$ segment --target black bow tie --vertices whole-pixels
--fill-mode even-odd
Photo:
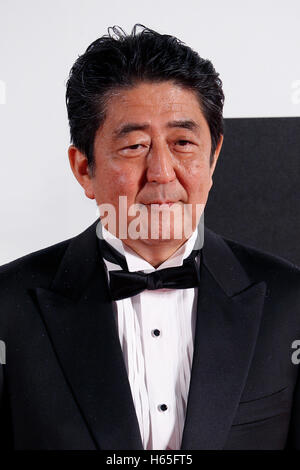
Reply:
[[[199,286],[199,270],[196,263],[196,257],[201,250],[193,250],[189,256],[184,260],[182,266],[161,269],[148,274],[141,271],[129,272],[125,256],[121,254],[108,243],[104,239],[99,239],[102,257],[111,262],[120,266],[123,270],[114,270],[109,272],[110,282],[110,291],[112,300],[118,300],[134,296],[145,290],[152,290],[165,288],[170,289],[185,289]]]

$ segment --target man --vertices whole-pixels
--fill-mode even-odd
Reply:
[[[6,347],[6,364],[2,364],[0,380],[2,448],[31,449],[269,449],[300,448],[299,419],[300,395],[295,345],[300,337],[300,270],[288,262],[224,238],[205,227],[202,240],[202,214],[212,183],[213,174],[223,141],[223,100],[222,84],[210,61],[206,60],[176,39],[145,28],[140,33],[136,26],[128,37],[119,28],[92,43],[72,68],[67,86],[67,102],[72,144],[68,150],[72,170],[88,198],[96,199],[101,218],[80,235],[1,267],[0,336]],[[159,219],[152,218],[154,209],[158,209]]]

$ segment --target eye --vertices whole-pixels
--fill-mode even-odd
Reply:
[[[119,150],[119,152],[121,155],[128,156],[138,156],[144,154],[147,150],[147,146],[143,144],[131,144],[133,145],[129,145]]]
[[[133,144],[135,145],[131,145],[126,148],[128,148],[132,150],[137,150],[140,146],[141,148],[141,144]]]
[[[186,146],[190,144],[191,146],[192,144],[193,143],[187,140],[180,140],[176,142],[178,143],[176,144],[179,144],[181,146]]]
[[[179,152],[191,152],[194,150],[194,146],[193,142],[190,141],[185,139],[181,139],[175,142],[175,149]]]

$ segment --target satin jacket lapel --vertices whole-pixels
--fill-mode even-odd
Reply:
[[[128,379],[111,304],[108,295],[106,275],[99,254],[96,235],[96,222],[87,231],[72,240],[66,252],[50,290],[36,288],[36,294],[40,309],[59,362],[75,399],[97,447],[101,449],[143,449],[138,423],[132,398]]]
[[[102,449],[143,449],[140,433],[111,304],[108,295],[106,274],[100,259],[97,243],[96,223],[70,242],[50,289],[37,288],[36,293],[40,312],[43,318],[59,362],[72,392],[97,448]],[[265,282],[252,284],[226,243],[214,233],[205,228],[205,240],[201,265],[201,278],[199,291],[194,353],[186,419],[181,449],[214,449],[223,447],[245,383],[255,345],[264,298]]]
[[[234,255],[222,238],[205,228],[204,246],[202,252],[202,256],[195,337],[195,344],[191,378],[186,417],[181,449],[222,449],[224,445],[245,384],[256,342],[264,300],[266,286],[265,282],[252,283]]]

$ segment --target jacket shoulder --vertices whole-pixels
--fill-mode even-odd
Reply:
[[[62,260],[73,241],[78,240],[77,248],[81,250],[84,245],[89,244],[90,238],[95,236],[95,231],[98,220],[97,220],[82,232],[70,238],[40,250],[31,253],[17,259],[4,265],[0,266],[0,290],[1,294],[7,290],[13,292],[12,287],[18,291],[30,288],[41,287],[47,288],[51,283],[60,265]]]
[[[37,285],[43,284],[47,285],[51,280],[62,258],[71,239],[68,239],[21,257],[1,266],[0,267],[0,284],[2,292],[4,287],[12,284],[16,287],[21,285],[24,287],[33,287]]]
[[[266,280],[282,283],[295,283],[299,290],[300,284],[300,267],[286,259],[266,251],[261,250],[249,245],[241,243],[226,237],[222,237],[225,242],[229,247],[238,259],[240,263],[251,278],[256,279]]]

